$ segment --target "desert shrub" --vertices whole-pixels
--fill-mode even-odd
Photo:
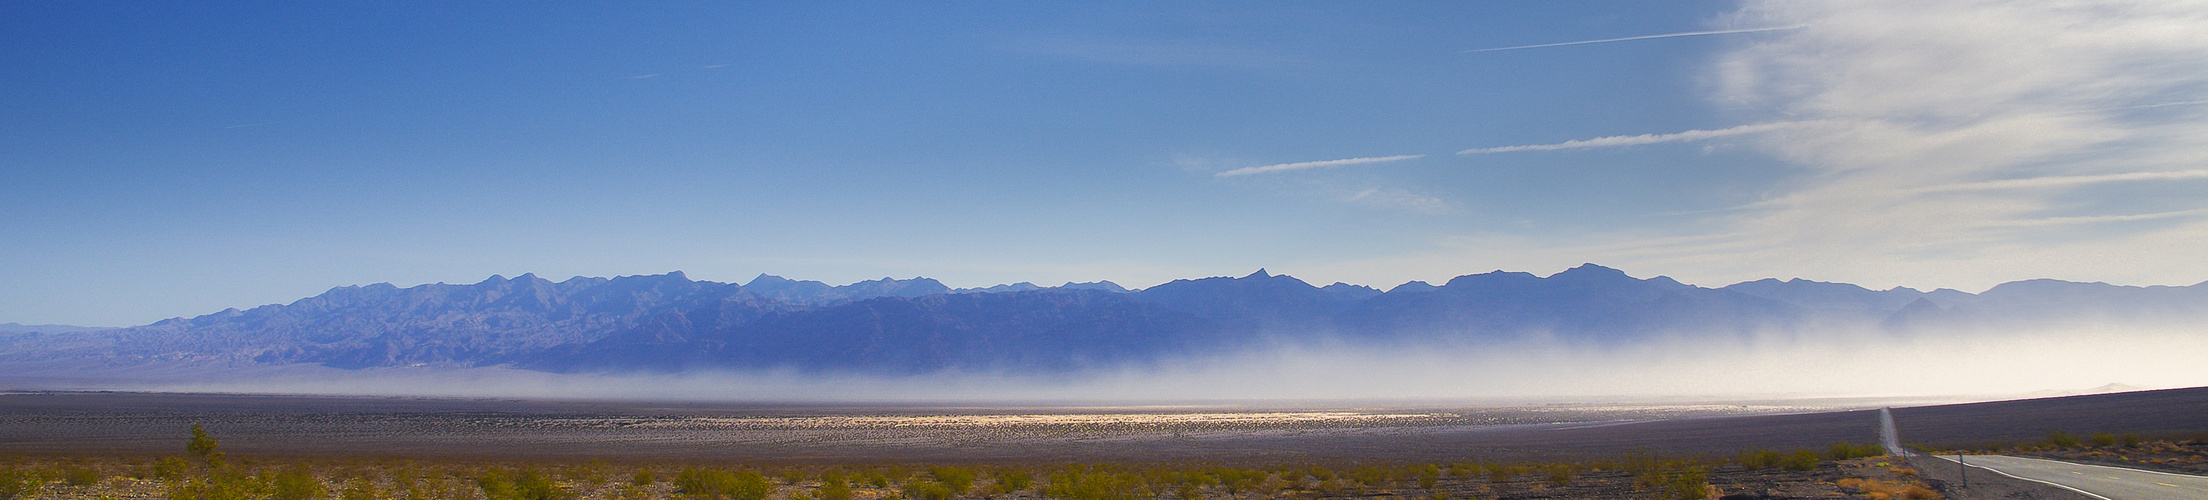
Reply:
[[[1783,457],[1775,464],[1781,468],[1792,471],[1809,471],[1815,469],[1820,460],[1816,453],[1805,449],[1792,452]]]
[[[594,485],[601,485],[608,481],[608,471],[609,466],[604,460],[593,458],[566,471],[566,475],[571,480]]]
[[[1571,466],[1562,464],[1556,464],[1547,467],[1547,479],[1555,486],[1564,486],[1569,484],[1574,478],[1574,471]]]
[[[2088,440],[2094,447],[2107,447],[2116,445],[2118,440],[2115,435],[2107,433],[2095,433],[2088,436]]]
[[[2060,448],[2069,448],[2079,446],[2080,442],[2075,436],[2065,431],[2056,430],[2048,432],[2046,441],[2049,445]]]
[[[0,500],[9,500],[33,492],[37,486],[30,474],[12,467],[0,467]]]
[[[1116,473],[1097,470],[1068,469],[1070,470],[1049,475],[1048,483],[1043,489],[1043,494],[1047,497],[1069,500],[1129,500],[1136,498],[1140,486],[1137,478],[1130,474]]]
[[[571,496],[567,490],[558,486],[547,476],[531,468],[522,468],[518,470],[510,471],[498,468],[487,469],[476,481],[487,500],[562,500]]]
[[[817,489],[816,495],[819,500],[852,500],[852,491],[843,475],[839,472],[831,471],[823,474],[822,486]]]
[[[1508,481],[1517,474],[1517,467],[1512,465],[1500,464],[1489,464],[1485,466],[1489,476],[1490,483],[1502,483]]]
[[[1844,478],[1835,483],[1847,491],[1875,499],[1939,500],[1945,497],[1939,493],[1914,484],[1885,482],[1876,479]]]
[[[191,436],[186,447],[188,453],[202,457],[210,457],[217,451],[218,441],[210,436],[200,424],[193,424],[190,430]]]
[[[1211,476],[1217,483],[1231,495],[1246,491],[1256,486],[1270,475],[1262,471],[1227,468],[1217,468],[1207,471],[1207,475]]]
[[[948,500],[954,496],[953,490],[948,486],[936,481],[923,479],[909,481],[901,488],[901,492],[905,498],[913,500]]]
[[[1000,495],[1024,490],[1031,486],[1033,481],[1032,477],[1025,471],[1014,469],[999,469],[991,473],[994,480],[991,490],[991,495]]]
[[[1641,490],[1650,491],[1663,498],[1671,498],[1683,500],[1698,500],[1706,497],[1708,489],[1707,471],[1701,467],[1692,466],[1676,461],[1667,461],[1657,462],[1651,461],[1639,465],[1635,474],[1635,487]]]
[[[629,484],[635,486],[648,486],[657,480],[656,479],[653,470],[647,467],[638,469],[630,478]]]
[[[1767,450],[1760,449],[1741,452],[1736,459],[1737,463],[1751,470],[1759,470],[1776,467],[1783,457],[1782,453],[1774,450]]]
[[[747,470],[739,472],[686,468],[678,474],[675,481],[678,491],[684,494],[699,497],[732,500],[763,500],[772,487],[764,476],[754,471]]]
[[[1441,475],[1441,469],[1433,465],[1427,465],[1419,470],[1418,481],[1420,488],[1430,490],[1435,488]]]
[[[262,497],[268,495],[272,489],[268,478],[248,476],[238,471],[218,469],[212,471],[204,477],[170,482],[168,496],[169,500],[242,500]]]
[[[884,472],[877,470],[867,472],[864,477],[865,483],[874,488],[887,488],[890,482],[888,477]]]
[[[63,467],[61,475],[65,484],[78,487],[90,486],[99,482],[102,477],[99,471],[95,468],[73,465]]]
[[[1361,466],[1349,471],[1348,476],[1352,479],[1361,484],[1369,486],[1382,486],[1390,482],[1390,474],[1385,469],[1371,466]]]
[[[2141,439],[2138,434],[2127,433],[2120,436],[2121,446],[2128,448],[2137,448],[2141,443]]]
[[[373,482],[364,477],[356,477],[346,483],[346,487],[340,492],[340,500],[375,500],[379,498],[381,493]]]
[[[305,500],[325,497],[326,493],[322,485],[306,467],[296,465],[274,474],[272,481],[273,497],[279,500]]]
[[[785,484],[796,485],[806,480],[808,476],[804,469],[794,468],[785,468],[778,471],[776,477]]]
[[[164,480],[176,480],[182,478],[184,474],[190,467],[186,461],[177,457],[164,457],[153,462],[150,468],[153,477]]]
[[[971,490],[977,475],[973,470],[957,467],[938,466],[930,468],[930,475],[938,482],[949,489],[952,495],[961,495]]]
[[[1838,442],[1828,445],[1826,457],[1831,460],[1845,460],[1858,458],[1882,456],[1885,452],[1882,446],[1875,444],[1864,444],[1860,445],[1846,442]]]

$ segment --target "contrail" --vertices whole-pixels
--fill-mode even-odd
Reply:
[[[1797,125],[1793,122],[1777,122],[1773,123],[1755,124],[1713,130],[1694,130],[1665,134],[1647,134],[1627,136],[1610,136],[1566,141],[1562,143],[1506,146],[1468,149],[1456,153],[1462,155],[1528,151],[1544,151],[1624,146],[1703,140],[1731,136],[1766,132]]]
[[[1394,156],[1354,158],[1331,160],[1288,163],[1241,168],[1217,173],[1215,177],[1224,177],[1307,169],[1371,163],[1389,162],[1420,158],[1426,155],[1396,155]]]
[[[1638,36],[1630,37],[1540,44],[1468,50],[1462,52],[1466,53],[1499,51],[1589,44],[1680,37],[1761,32],[1801,29],[1807,25],[1796,25],[1792,26],[1740,29],[1687,32]]]

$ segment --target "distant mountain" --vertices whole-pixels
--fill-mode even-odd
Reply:
[[[742,286],[758,296],[779,301],[803,304],[825,304],[869,299],[879,297],[913,297],[953,292],[950,288],[935,280],[917,277],[909,280],[899,280],[887,277],[877,280],[864,281],[842,286],[830,286],[822,282],[789,280],[778,276],[762,274]]]
[[[1442,337],[1492,339],[1537,333],[1578,340],[1611,340],[1671,332],[1740,334],[1762,329],[1787,328],[1800,320],[1805,307],[1723,289],[1708,289],[1686,285],[1666,277],[1635,279],[1615,269],[1586,264],[1545,278],[1526,273],[1501,271],[1457,277],[1438,287],[1407,284],[1357,304],[1340,318],[1343,326],[1362,335],[1401,338]]]
[[[530,275],[463,284],[345,286],[293,302],[118,329],[0,325],[0,370],[32,366],[113,367],[179,363],[218,366],[315,364],[338,368],[510,366],[556,372],[727,370],[787,370],[904,375],[953,370],[964,372],[1055,373],[1230,354],[1277,342],[1321,339],[1350,342],[1479,344],[1534,337],[1597,345],[1670,337],[1739,336],[1759,332],[1883,330],[1902,335],[2040,325],[2208,320],[2208,286],[2134,287],[2049,280],[2012,281],[1977,295],[1951,290],[1870,290],[1852,284],[1768,279],[1704,289],[1664,277],[1640,278],[1590,263],[1549,276],[1500,271],[1456,277],[1438,286],[1413,281],[1382,290],[1339,282],[1322,287],[1261,270],[1245,276],[1183,279],[1136,291],[1106,281],[1042,287],[1027,282],[956,290],[928,278],[870,280],[839,286],[762,274],[744,285],[692,280],[681,273],[551,281]]]
[[[1239,278],[1215,277],[1191,280],[1176,280],[1133,293],[1138,300],[1154,303],[1201,317],[1214,319],[1232,327],[1288,333],[1307,333],[1327,329],[1331,324],[1333,315],[1354,306],[1361,300],[1372,295],[1359,292],[1370,289],[1361,287],[1324,290],[1292,277],[1271,275],[1261,268],[1253,274]]]
[[[696,321],[677,315],[592,342],[550,351],[521,365],[551,371],[679,371],[684,369],[771,367],[903,375],[954,369],[969,371],[1054,372],[1146,362],[1177,354],[1226,346],[1249,331],[1224,328],[1216,322],[1110,292],[1091,290],[1035,290],[1006,293],[939,294],[919,297],[881,297],[815,309],[778,312],[748,322]]]

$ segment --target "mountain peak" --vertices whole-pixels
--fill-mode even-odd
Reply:
[[[1607,278],[1611,277],[1631,279],[1627,274],[1620,270],[1606,267],[1591,263],[1585,263],[1579,266],[1568,269],[1550,276],[1551,279],[1562,277],[1585,278],[1594,278],[1598,277]]]
[[[1271,276],[1263,267],[1253,273],[1244,277],[1243,279],[1260,278],[1270,278]]]

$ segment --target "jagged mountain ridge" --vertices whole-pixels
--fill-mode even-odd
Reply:
[[[1759,280],[1714,289],[1692,286],[1664,277],[1641,279],[1590,263],[1546,277],[1504,271],[1460,276],[1439,286],[1413,281],[1387,290],[1337,283],[1322,287],[1262,270],[1247,276],[1179,280],[1132,292],[1109,282],[1040,287],[1027,283],[955,290],[931,279],[881,279],[840,286],[763,275],[744,285],[692,280],[681,273],[552,281],[529,275],[465,284],[346,286],[293,302],[100,331],[14,333],[0,338],[0,362],[70,360],[117,365],[158,361],[247,364],[311,363],[341,368],[509,365],[545,371],[678,371],[694,369],[769,369],[906,374],[940,371],[1057,372],[1231,352],[1273,342],[1323,338],[1357,341],[1482,343],[1538,334],[1579,342],[1623,342],[1663,335],[1732,335],[1836,326],[1910,331],[1938,328],[1993,328],[2020,322],[2100,321],[2143,317],[2208,318],[2208,287],[2135,287],[2047,280],[2013,281],[1977,295],[1951,290],[1871,290],[1843,283]]]

